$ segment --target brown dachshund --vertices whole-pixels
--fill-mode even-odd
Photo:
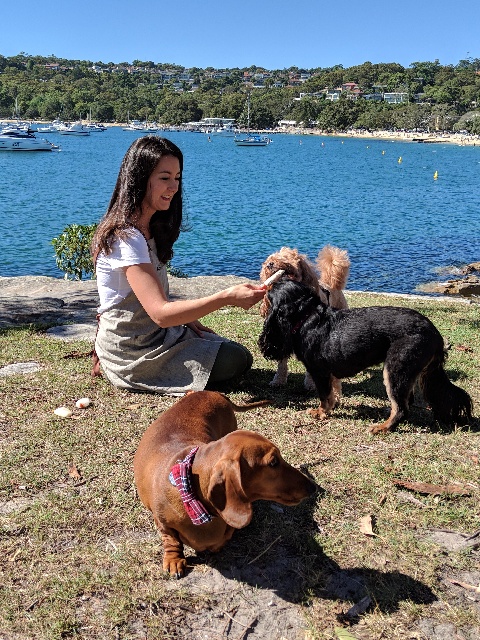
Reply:
[[[183,543],[198,551],[218,551],[232,537],[234,530],[248,525],[252,517],[252,502],[259,499],[270,500],[287,505],[294,505],[315,492],[317,486],[309,478],[285,462],[276,446],[259,434],[244,430],[237,430],[235,411],[244,411],[267,404],[265,400],[238,407],[220,393],[211,391],[201,391],[188,394],[163,413],[148,427],[141,440],[134,458],[135,481],[140,499],[152,513],[157,527],[162,536],[164,551],[163,568],[172,575],[179,577],[185,574],[186,562],[183,552]]]

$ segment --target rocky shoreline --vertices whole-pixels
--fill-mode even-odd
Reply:
[[[427,283],[418,287],[418,290],[424,293],[434,293],[467,298],[474,300],[480,301],[480,262],[473,262],[461,268],[446,267],[440,271],[439,275],[451,276],[445,281]]]
[[[95,280],[73,281],[44,276],[17,276],[15,277],[0,277],[0,328],[5,328],[33,323],[57,324],[62,325],[74,324],[89,327],[87,333],[91,334],[91,328],[96,326],[96,316],[98,304],[97,286]],[[188,278],[169,277],[170,285],[170,292],[172,299],[185,299],[209,295],[240,282],[253,282],[244,278],[231,276],[203,276]]]
[[[0,277],[0,329],[27,324],[39,323],[61,325],[47,331],[65,339],[72,338],[87,337],[92,338],[95,327],[98,302],[97,286],[95,280],[73,281],[45,276],[18,276],[14,277]],[[228,287],[243,282],[259,282],[231,275],[225,276],[201,276],[185,278],[169,276],[171,299],[188,299],[209,295]],[[480,301],[480,262],[465,266],[453,279],[443,282],[430,283],[418,289],[423,293],[443,294],[468,301]],[[69,328],[72,324],[76,326],[75,332]]]

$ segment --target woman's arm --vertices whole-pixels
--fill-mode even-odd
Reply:
[[[228,305],[249,309],[263,298],[266,290],[263,285],[240,284],[202,298],[189,300],[168,301],[166,294],[156,276],[154,268],[151,264],[144,263],[125,267],[125,275],[133,291],[146,312],[155,323],[164,328],[185,324],[195,321],[214,311]]]

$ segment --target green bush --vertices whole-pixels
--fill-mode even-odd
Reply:
[[[98,224],[85,225],[71,224],[64,229],[61,235],[52,239],[51,243],[54,247],[57,267],[64,272],[66,279],[82,280],[83,276],[91,275],[92,279],[94,276],[94,267],[90,251],[91,242]],[[189,276],[179,268],[172,267],[170,261],[167,264],[167,271],[170,275],[182,278],[186,278]]]
[[[85,225],[71,224],[64,229],[61,235],[52,239],[51,243],[54,248],[57,267],[65,273],[65,279],[82,280],[83,276],[91,275],[94,278],[94,267],[90,250],[91,242],[97,226],[97,224]]]

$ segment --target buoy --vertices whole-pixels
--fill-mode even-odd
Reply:
[[[433,175],[434,180],[437,180],[438,176],[438,171],[435,171],[434,176]]]

